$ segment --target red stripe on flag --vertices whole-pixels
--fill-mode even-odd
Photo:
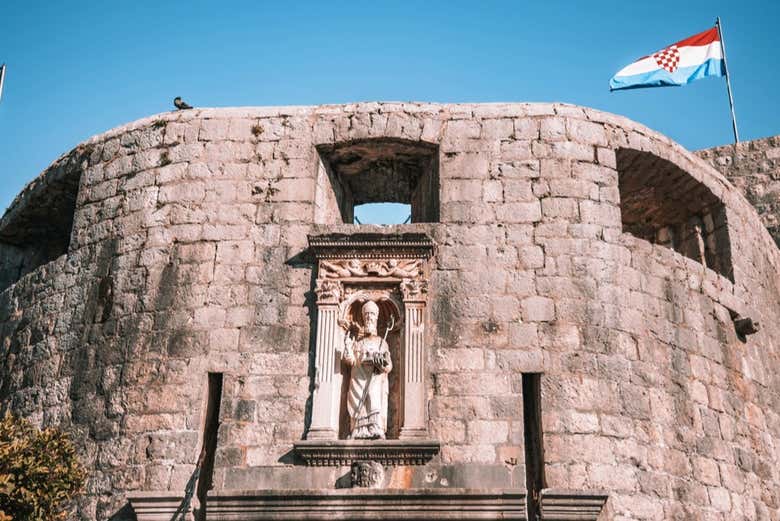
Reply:
[[[675,44],[678,48],[684,46],[705,46],[719,40],[718,30],[716,26],[712,28],[680,41]]]
[[[712,28],[665,47],[655,53],[661,52],[675,45],[679,48],[683,46],[703,46],[708,45],[715,41],[719,41],[719,36],[717,27]],[[652,54],[643,56],[634,61],[639,61],[652,56]]]

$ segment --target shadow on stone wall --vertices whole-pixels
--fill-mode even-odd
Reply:
[[[305,405],[303,430],[300,437],[304,440],[310,426],[312,417],[313,395],[315,383],[315,360],[317,325],[316,295],[313,289],[315,287],[316,275],[315,264],[313,258],[308,249],[304,249],[285,261],[286,265],[294,269],[306,269],[310,271],[310,276],[309,291],[304,293],[305,300],[303,305],[306,307],[310,322],[310,326],[307,350],[308,348],[307,374],[309,381],[308,396]],[[282,461],[286,455],[280,461],[287,463],[291,463],[291,461]]]
[[[137,519],[135,514],[132,508],[128,502],[123,507],[109,518],[108,521],[136,521]]]

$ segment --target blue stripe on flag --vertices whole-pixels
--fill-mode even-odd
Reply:
[[[628,76],[614,76],[609,83],[611,91],[639,88],[652,87],[683,86],[695,80],[710,76],[720,77],[725,75],[725,67],[723,59],[710,59],[701,64],[677,69],[673,74],[663,69],[640,74]]]

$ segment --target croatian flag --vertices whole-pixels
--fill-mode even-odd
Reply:
[[[610,81],[610,91],[616,90],[651,87],[680,86],[701,78],[713,76],[718,77],[724,76],[726,72],[718,28],[717,26],[680,41],[650,55],[643,57],[619,71]]]

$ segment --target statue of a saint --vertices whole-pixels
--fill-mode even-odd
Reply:
[[[369,300],[361,307],[364,329],[364,335],[356,341],[348,332],[345,339],[345,347],[342,357],[345,363],[351,367],[347,406],[350,417],[350,439],[384,439],[387,427],[388,395],[388,374],[392,369],[392,361],[386,340],[377,334],[379,311],[377,304]]]

